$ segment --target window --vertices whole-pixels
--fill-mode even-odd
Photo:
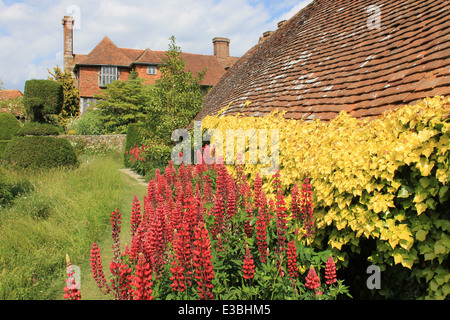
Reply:
[[[99,75],[99,85],[100,87],[104,87],[108,84],[112,83],[113,81],[118,80],[118,68],[114,66],[103,66],[100,68]]]
[[[157,66],[155,65],[149,65],[147,68],[147,74],[150,75],[156,75],[157,73]]]

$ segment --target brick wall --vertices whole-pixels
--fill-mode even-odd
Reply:
[[[145,79],[144,83],[146,84],[150,84],[155,82],[155,81],[161,77],[161,73],[158,66],[157,74],[155,75],[151,75],[147,74],[147,65],[136,65],[135,67],[139,78]]]
[[[78,85],[79,93],[80,97],[92,97],[97,94],[100,94],[103,89],[98,86],[99,76],[99,66],[80,66],[78,73]],[[128,79],[130,71],[128,68],[121,67],[119,70],[119,80],[123,81]]]

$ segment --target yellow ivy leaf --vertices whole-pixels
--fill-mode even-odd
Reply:
[[[417,212],[418,216],[419,215],[424,212],[426,211],[427,207],[428,206],[424,203],[416,203],[415,205]]]

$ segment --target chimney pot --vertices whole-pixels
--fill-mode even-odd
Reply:
[[[213,41],[214,51],[214,55],[219,59],[226,59],[230,57],[229,51],[229,47],[230,39],[221,37],[216,37],[211,41]]]

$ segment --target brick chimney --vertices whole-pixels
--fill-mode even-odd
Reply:
[[[229,51],[229,47],[230,39],[227,38],[217,37],[213,39],[214,51],[214,55],[219,59],[228,59],[230,56]]]
[[[69,16],[65,16],[62,20],[64,37],[64,70],[68,70],[72,72],[73,72],[74,63],[73,44],[73,31],[74,21],[73,17]]]

